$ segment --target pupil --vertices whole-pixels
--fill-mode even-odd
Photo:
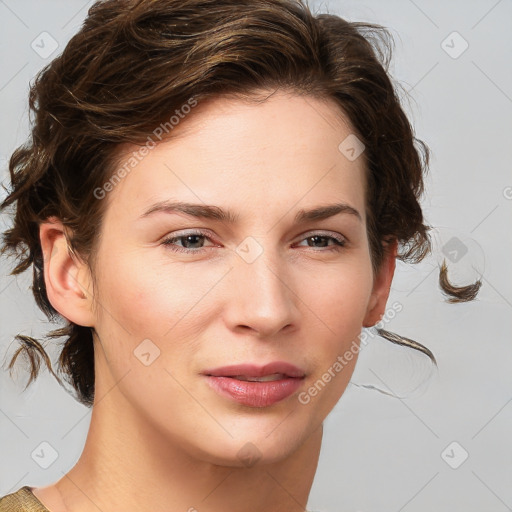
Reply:
[[[191,239],[199,239],[202,237],[199,235],[186,235],[187,245]],[[194,245],[194,243],[192,240],[192,245]],[[195,242],[198,243],[198,241]]]
[[[316,242],[323,239],[324,241],[325,242],[321,245],[324,246],[325,246],[326,241],[325,237],[317,235],[313,235],[315,236],[310,237],[310,239],[315,241]]]

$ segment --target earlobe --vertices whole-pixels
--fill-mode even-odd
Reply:
[[[40,225],[39,233],[44,262],[44,275],[46,291],[51,304],[60,314],[71,322],[83,326],[93,326],[94,322],[92,310],[92,290],[90,273],[86,264],[78,259],[69,249],[64,225],[55,217],[50,217]]]
[[[379,270],[375,278],[372,293],[369,302],[366,315],[363,322],[363,327],[371,327],[380,321],[385,312],[385,309],[396,265],[396,261],[398,246],[398,241],[395,239],[386,249],[385,255]]]

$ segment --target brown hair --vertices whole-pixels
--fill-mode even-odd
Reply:
[[[39,224],[52,215],[58,217],[70,231],[69,248],[93,268],[95,250],[106,201],[98,200],[93,191],[104,185],[115,169],[117,148],[123,143],[145,144],[152,132],[192,98],[199,102],[227,94],[254,100],[256,91],[284,88],[299,94],[334,100],[347,116],[364,147],[367,166],[367,203],[368,237],[374,271],[379,268],[386,250],[386,241],[399,240],[399,259],[417,263],[432,249],[419,201],[423,191],[423,176],[428,167],[429,153],[427,146],[416,138],[387,72],[393,43],[386,29],[377,25],[347,21],[330,14],[313,15],[304,0],[112,0],[95,2],[78,33],[69,41],[62,54],[47,65],[37,76],[30,89],[29,102],[32,118],[31,138],[14,152],[9,163],[12,188],[0,208],[14,207],[12,228],[3,233],[2,253],[9,251],[19,259],[11,274],[20,274],[33,265],[34,299],[50,321],[61,317],[48,301],[43,272],[43,257],[39,240]],[[89,406],[93,404],[94,388],[93,329],[68,322],[65,326],[49,333],[46,338],[65,338],[59,361],[61,372],[77,392],[77,400]],[[41,344],[32,337],[17,335],[21,345],[11,360],[10,370],[21,351],[28,356],[31,367],[29,383],[37,376],[41,358],[59,381]],[[453,286],[449,293],[456,297],[460,290]]]

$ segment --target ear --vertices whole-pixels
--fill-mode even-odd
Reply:
[[[49,217],[46,221],[40,224],[39,229],[40,240],[44,261],[44,277],[46,290],[48,298],[53,307],[64,317],[75,324],[83,326],[94,326],[94,319],[92,305],[93,295],[91,275],[88,266],[74,255],[69,248],[66,236],[67,228],[55,217]]]
[[[381,320],[384,314],[386,305],[390,290],[391,283],[393,278],[396,264],[396,259],[398,247],[398,241],[395,239],[385,247],[385,255],[376,276],[374,278],[374,283],[367,310],[363,323],[363,327],[371,327]]]

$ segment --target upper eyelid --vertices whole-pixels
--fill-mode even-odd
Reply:
[[[188,236],[192,236],[196,235],[201,236],[208,238],[213,241],[215,237],[211,235],[210,231],[204,231],[197,229],[191,229],[187,231],[182,231],[180,230],[176,232],[172,232],[164,236],[162,239],[165,240],[180,238]]]
[[[213,242],[215,241],[215,237],[211,235],[209,231],[207,230],[204,231],[200,229],[189,228],[189,230],[179,231],[172,233],[168,236],[163,237],[163,240],[168,240],[182,238],[182,237],[198,235],[209,239]],[[335,232],[318,229],[319,230],[311,230],[297,236],[302,237],[297,241],[301,241],[312,236],[320,236],[331,237],[337,239],[337,236],[341,237],[344,242],[349,242],[348,238],[344,234]]]

